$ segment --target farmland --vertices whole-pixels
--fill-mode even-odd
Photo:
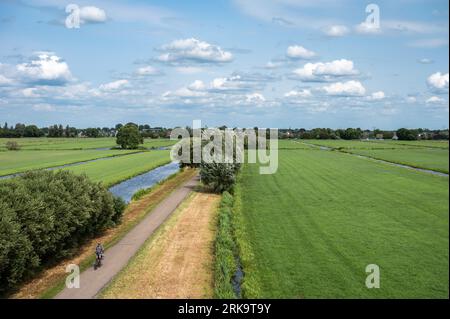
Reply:
[[[141,152],[146,150],[131,150],[109,149],[116,146],[114,138],[23,138],[19,139],[0,139],[0,176],[25,172],[31,170],[49,168],[99,159],[108,159],[108,163],[102,161],[86,163],[82,163],[83,167],[70,167],[73,171],[86,173],[96,181],[102,180],[107,184],[115,183],[122,179],[144,172],[170,161],[167,151],[151,151],[136,157],[132,157],[126,160],[119,155],[125,155],[129,156],[133,153]],[[148,149],[158,148],[171,145],[176,142],[166,139],[145,139],[143,146]],[[18,151],[6,151],[5,145],[7,141],[17,141],[22,148]]]
[[[48,168],[63,165],[107,157],[128,154],[136,151],[118,150],[109,151],[87,150],[74,150],[36,151],[16,151],[0,152],[0,176],[10,174],[23,172],[28,170]]]
[[[77,174],[86,174],[94,181],[102,181],[105,185],[110,186],[119,182],[150,170],[159,166],[170,162],[169,151],[164,150],[156,151],[157,150],[145,152],[119,157],[103,161],[98,161],[86,163],[82,165],[72,166],[64,168],[63,169],[72,171]]]
[[[273,175],[259,175],[257,164],[246,164],[243,168],[236,191],[236,195],[240,204],[237,208],[241,230],[238,234],[245,277],[242,287],[245,297],[300,298],[448,298],[448,254],[449,236],[448,227],[449,189],[448,178],[392,166],[337,152],[314,150],[279,150],[279,170]],[[381,272],[381,289],[367,289],[365,285],[365,267],[370,264],[378,264]],[[362,142],[350,142],[355,145]]]
[[[22,150],[74,150],[97,149],[103,149],[116,147],[116,139],[112,137],[108,137],[104,138],[21,138],[17,139],[11,138],[0,138],[0,151],[6,150],[6,141],[14,141],[20,144]],[[169,146],[174,144],[175,142],[168,139],[145,139],[143,146],[147,148]]]

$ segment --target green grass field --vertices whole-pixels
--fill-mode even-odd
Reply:
[[[253,258],[243,258],[245,276],[243,286],[245,297],[294,298],[448,298],[449,288],[449,192],[448,177],[441,177],[376,162],[342,153],[317,150],[281,150],[279,154],[279,169],[275,175],[260,175],[256,164],[244,165],[236,191],[239,200],[240,232],[240,246],[245,248],[245,255]],[[369,264],[378,264],[381,270],[381,289],[368,289],[365,285],[365,267]]]
[[[408,148],[408,145],[398,144],[394,142],[390,143],[386,143],[382,141],[376,141],[354,140],[298,140],[308,144],[312,144],[318,146],[323,146],[332,148],[355,149],[403,149]],[[414,147],[413,145],[409,147]]]
[[[69,170],[77,174],[85,174],[94,181],[101,181],[107,186],[111,186],[119,182],[124,180],[146,172],[157,167],[170,162],[169,151],[164,150],[160,151],[151,151],[114,158],[106,160],[91,162],[85,164],[63,168],[65,170]]]
[[[417,148],[413,149],[406,149],[384,150],[352,150],[352,153],[363,155],[383,160],[415,167],[433,170],[446,173],[449,173],[449,153],[448,149],[434,148],[430,149],[422,148]]]
[[[130,153],[136,151],[120,150],[110,150],[106,151],[90,150],[65,150],[43,151],[32,151],[22,150],[20,151],[12,151],[0,152],[0,176],[22,172],[30,170],[47,168],[57,166],[89,160],[117,155]]]
[[[20,138],[12,139],[0,138],[0,150],[6,150],[6,141],[16,141],[20,145],[22,150],[75,150],[105,148],[111,148],[117,146],[115,137],[108,137],[106,138]],[[172,141],[168,139],[145,139],[143,147],[159,147],[172,145],[177,141]]]
[[[391,145],[400,145],[418,147],[432,148],[436,148],[449,149],[449,142],[447,141],[435,140],[430,140],[408,141],[401,141],[385,140],[381,140],[383,141],[378,141],[375,143],[381,143]]]

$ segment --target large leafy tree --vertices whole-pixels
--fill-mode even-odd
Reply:
[[[143,144],[143,138],[139,131],[137,126],[131,123],[129,123],[119,129],[119,130],[116,137],[116,143],[122,147],[124,149],[137,149],[139,145],[139,144]]]

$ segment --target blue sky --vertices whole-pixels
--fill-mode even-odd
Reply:
[[[449,104],[448,45],[448,2],[435,0],[373,1],[379,8],[379,27],[370,19],[365,7],[371,2],[348,0],[271,0],[167,1],[82,1],[30,0],[16,1],[0,0],[0,121],[33,123],[43,126],[59,123],[80,127],[95,126],[109,126],[130,121],[168,127],[191,125],[194,118],[211,127],[221,125],[244,127],[351,127],[393,129],[407,127],[447,128]],[[80,22],[79,29],[66,24],[66,6],[71,3],[77,5]]]

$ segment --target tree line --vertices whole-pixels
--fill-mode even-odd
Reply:
[[[64,126],[61,124],[56,124],[46,127],[39,127],[33,124],[29,125],[18,123],[10,127],[6,121],[0,129],[0,138],[11,138],[34,137],[70,138],[79,137],[89,137],[93,138],[102,137],[115,137],[121,128],[127,125],[132,125],[137,127],[142,137],[147,138],[164,138],[169,137],[171,129],[162,127],[151,127],[147,124],[143,125],[139,125],[132,122],[124,124],[119,123],[112,127],[105,127],[101,128],[99,127],[77,128],[68,125]]]
[[[113,127],[98,127],[78,128],[67,125],[58,124],[40,128],[35,125],[27,125],[20,123],[10,126],[6,123],[0,129],[0,138],[41,137],[63,137],[67,138],[78,137],[114,137],[118,135],[119,130],[125,126],[135,126],[143,138],[168,138],[172,129],[161,127],[151,127],[148,124],[140,125],[130,122],[125,124],[118,123]],[[357,139],[384,139],[415,140],[419,139],[436,140],[449,140],[449,130],[432,130],[424,128],[414,128],[416,129],[401,128],[397,130],[382,130],[378,129],[368,130],[364,130],[360,128],[335,129],[329,128],[314,128],[308,130],[304,128],[279,129],[279,138],[284,139],[294,138],[305,139],[344,139],[348,140]],[[223,130],[227,128],[225,125],[218,128]],[[192,132],[190,126],[185,128]]]

